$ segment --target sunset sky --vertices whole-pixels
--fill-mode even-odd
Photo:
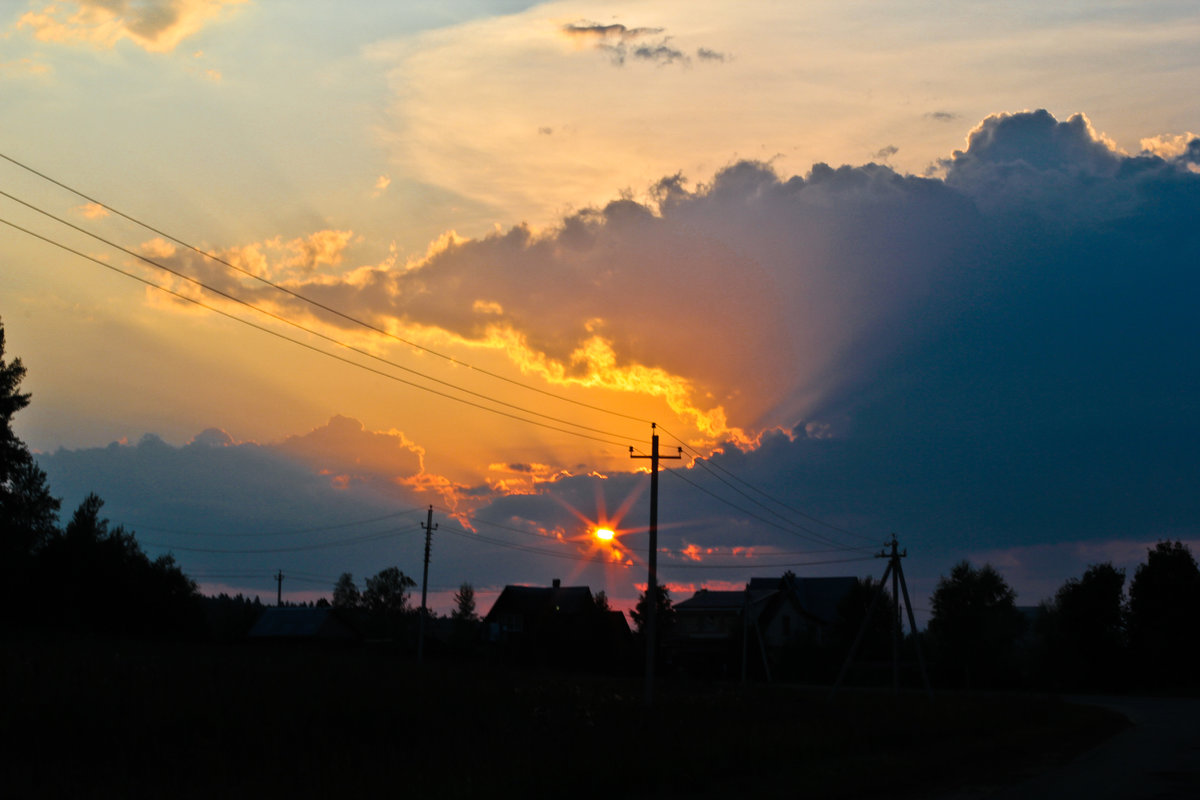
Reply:
[[[667,453],[684,452],[661,480],[661,577],[681,600],[700,587],[740,588],[750,576],[881,574],[873,554],[894,531],[909,554],[904,566],[918,608],[955,561],[992,562],[1030,606],[1100,560],[1131,568],[1163,537],[1200,544],[1200,278],[1200,10],[1194,2],[826,2],[737,4],[701,1],[354,3],[258,0],[16,0],[0,9],[0,308],[10,357],[24,360],[32,402],[15,423],[63,500],[63,519],[92,490],[153,556],[170,551],[204,589],[274,598],[277,569],[289,600],[326,596],[342,571],[362,580],[391,564],[420,579],[424,509],[434,505],[433,608],[444,612],[461,581],[477,587],[482,613],[505,583],[589,585],[628,609],[646,578],[647,462],[653,421]],[[611,544],[589,536],[601,521],[617,528]]]

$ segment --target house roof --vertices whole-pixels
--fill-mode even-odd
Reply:
[[[586,613],[596,607],[589,587],[540,587],[507,585],[498,597],[486,616],[484,621],[493,622],[500,614],[514,614],[524,616],[535,616],[551,612],[570,614]]]
[[[740,612],[745,605],[745,592],[738,590],[714,590],[700,589],[690,598],[673,605],[676,611],[688,612],[735,611]]]
[[[830,623],[835,619],[838,605],[853,588],[858,579],[851,577],[773,578],[751,578],[748,586],[751,602],[756,605],[773,600],[775,595],[789,589],[792,603],[809,615],[824,623]],[[700,589],[690,598],[675,605],[676,610],[685,612],[741,611],[745,603],[745,592],[737,590],[714,590]]]

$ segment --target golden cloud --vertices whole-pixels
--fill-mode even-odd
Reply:
[[[144,0],[138,3],[127,0],[65,0],[22,15],[17,26],[30,29],[39,41],[66,44],[84,44],[107,49],[126,39],[149,52],[170,52],[183,40],[195,34],[220,16],[230,7],[242,4],[246,0]]]

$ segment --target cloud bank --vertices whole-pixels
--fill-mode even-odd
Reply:
[[[1193,171],[1200,142],[1158,139],[1141,154],[1121,153],[1079,114],[1063,121],[1040,111],[990,116],[942,164],[944,179],[902,175],[885,166],[814,166],[806,176],[783,177],[763,162],[736,162],[700,185],[672,175],[656,183],[649,201],[620,200],[569,215],[544,233],[520,225],[477,239],[448,238],[421,260],[311,278],[301,268],[281,271],[297,290],[385,325],[435,329],[466,341],[507,348],[513,360],[563,381],[609,381],[640,374],[631,391],[672,391],[683,418],[706,421],[713,462],[814,516],[877,541],[894,529],[925,558],[913,581],[927,590],[955,558],[1053,542],[1112,542],[1199,537],[1200,364],[1193,355],[1200,329],[1193,302],[1200,285],[1200,176]],[[682,581],[706,579],[685,567],[697,557],[862,544],[826,527],[816,538],[785,531],[695,488],[730,494],[702,468],[663,480],[664,564]],[[463,488],[496,521],[553,537],[630,498],[629,519],[645,519],[637,474],[597,476],[564,465],[499,462],[489,487]],[[395,456],[413,476],[421,442],[384,439],[384,457],[371,445],[357,463],[370,474]],[[185,263],[245,295],[300,316],[308,311],[197,263]],[[354,474],[349,461],[333,459],[330,473]],[[307,451],[297,439],[289,454],[301,459]],[[512,567],[540,577],[545,569]]]

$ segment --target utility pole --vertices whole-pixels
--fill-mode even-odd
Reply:
[[[899,644],[901,632],[901,620],[898,589],[903,592],[903,598],[926,695],[933,696],[919,640],[911,603],[901,565],[901,559],[907,556],[907,551],[899,551],[897,537],[893,534],[891,540],[885,544],[891,548],[876,554],[876,558],[888,558],[888,564],[880,580],[879,587],[848,655],[830,692],[829,699],[833,698],[850,667],[865,636],[876,608],[887,589],[888,576],[892,577],[892,592],[895,615],[892,626],[892,664],[894,693],[899,693]]]
[[[653,692],[657,606],[658,602],[657,547],[658,475],[660,458],[682,459],[682,448],[678,448],[678,454],[673,456],[660,456],[659,447],[659,438],[656,432],[656,423],[652,423],[652,446],[650,455],[634,455],[634,448],[630,445],[630,458],[651,458],[651,481],[648,566],[648,578],[646,594],[645,625],[646,644],[645,693],[645,700],[647,707],[653,705]]]
[[[280,568],[275,577],[277,584],[277,606],[282,608],[282,588],[283,574]]]
[[[425,531],[424,565],[423,570],[422,591],[419,626],[418,657],[418,663],[423,662],[423,656],[427,610],[426,606],[428,575],[432,533],[438,527],[432,520],[433,508],[431,504],[428,510],[427,521],[421,525]]]

